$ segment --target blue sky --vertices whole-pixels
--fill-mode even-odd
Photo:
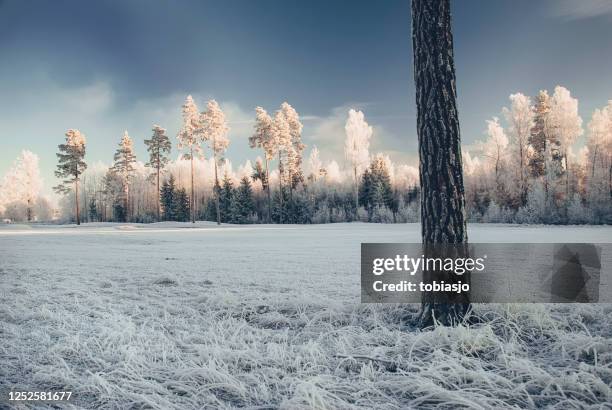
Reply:
[[[55,152],[67,128],[78,128],[88,136],[88,161],[109,161],[125,128],[135,138],[138,157],[145,160],[144,140],[155,122],[167,128],[173,140],[180,123],[180,104],[190,92],[202,107],[207,98],[217,98],[229,117],[232,141],[227,155],[236,164],[260,154],[247,148],[255,106],[260,105],[272,112],[286,99],[304,116],[304,142],[320,147],[324,158],[342,160],[343,124],[349,106],[362,109],[374,129],[372,151],[385,151],[398,161],[416,161],[415,107],[412,71],[409,0],[361,1],[356,0],[310,1],[111,1],[105,2],[0,0],[0,176],[23,148],[39,154],[46,186],[54,185]],[[593,109],[612,99],[612,2],[606,0],[506,1],[461,0],[453,2],[453,22],[462,139],[468,144],[482,137],[486,119],[499,114],[510,93],[519,91],[531,95],[559,84],[566,86],[580,101],[580,112],[586,124]]]

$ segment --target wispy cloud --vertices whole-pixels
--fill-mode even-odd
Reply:
[[[566,20],[576,20],[600,17],[605,17],[612,18],[612,1],[608,0],[559,0],[552,3],[549,7],[549,13],[554,17]]]

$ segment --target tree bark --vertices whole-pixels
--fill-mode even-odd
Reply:
[[[161,206],[160,205],[160,169],[158,165],[157,170],[157,179],[156,177],[157,182],[156,186],[157,188],[157,192],[156,196],[157,202],[156,201],[157,217],[157,222],[160,222],[161,211],[160,210]]]
[[[191,214],[191,222],[195,224],[195,210],[194,183],[194,175],[193,154],[193,147],[190,151],[191,182],[191,195],[190,200],[191,210],[190,208]]]
[[[214,189],[215,193],[216,211],[217,217],[217,224],[220,225],[221,223],[220,206],[219,199],[220,191],[220,187],[218,179],[218,174],[217,163],[216,154],[213,154],[214,165],[215,173],[215,185]]]
[[[282,176],[282,170],[283,172],[282,163],[282,159],[280,150],[279,149],[278,155],[279,163],[278,167],[279,171],[279,204],[280,202],[279,211],[280,209],[279,216],[279,223],[282,224],[283,222],[283,197]]]
[[[464,254],[467,247],[467,234],[459,123],[457,110],[453,42],[451,27],[450,0],[412,0],[412,32],[417,112],[417,128],[419,147],[420,169],[422,240],[425,257],[437,257],[448,247],[455,255],[457,250]],[[455,324],[462,320],[469,310],[469,295],[446,293],[423,293],[421,314],[419,320],[421,327],[431,326],[435,322],[445,325]],[[454,272],[424,271],[424,282],[436,279],[452,283],[458,279]],[[469,276],[458,277],[464,284],[469,280]]]
[[[80,225],[79,199],[78,186],[78,173],[75,182],[75,194],[76,214],[76,219],[77,225]]]
[[[269,163],[267,156],[265,157],[266,177],[266,186],[268,202],[267,223],[271,223],[271,208],[272,204],[271,197],[270,185],[269,170]]]
[[[355,185],[354,190],[355,188],[355,211],[354,216],[356,222],[358,219],[359,197],[359,193],[358,191],[359,187],[357,179],[357,167],[353,166],[354,177]]]

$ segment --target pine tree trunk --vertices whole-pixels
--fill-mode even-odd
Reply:
[[[569,201],[570,197],[569,199],[569,169],[568,164],[567,153],[565,153],[564,156],[565,163],[566,183],[566,201]]]
[[[156,195],[157,203],[156,201],[157,217],[157,222],[160,222],[160,214],[161,212],[160,207],[161,209],[160,200],[160,169],[158,166],[157,171],[157,185],[156,183],[157,190]]]
[[[279,149],[278,155],[279,163],[278,167],[279,171],[279,201],[280,205],[279,210],[279,223],[282,224],[283,222],[283,197],[282,176],[282,164],[281,153]]]
[[[220,197],[219,199],[220,191],[220,186],[218,180],[218,171],[217,167],[216,152],[213,156],[215,173],[215,185],[214,189],[215,193],[216,211],[217,217],[217,224],[219,225],[221,224],[220,205]]]
[[[76,213],[76,219],[77,225],[80,225],[80,216],[79,203],[78,178],[78,174],[77,174],[75,182],[75,193]]]
[[[439,257],[440,244],[460,244],[465,249],[467,242],[467,236],[459,125],[456,101],[455,74],[451,25],[450,0],[412,0],[412,32],[417,111],[417,124],[420,166],[422,243],[426,257]],[[444,325],[452,325],[463,319],[469,309],[469,296],[461,294],[423,293],[420,321],[422,327],[431,326],[435,321]],[[424,272],[424,280],[441,279],[448,283],[456,281],[458,277],[452,272]],[[464,276],[459,278],[464,284],[468,278]]]
[[[195,224],[195,212],[194,191],[194,174],[193,153],[193,148],[191,148],[190,152],[191,182],[191,193],[190,202],[191,210],[190,208],[191,214],[191,222]]]
[[[595,168],[595,164],[597,156],[598,145],[595,145],[594,150],[592,163],[592,167],[591,180],[594,178]]]
[[[358,211],[359,205],[358,201],[359,197],[359,193],[358,191],[359,187],[357,179],[357,167],[353,166],[354,175],[355,187],[355,213],[354,217],[356,222],[358,219]]]
[[[612,160],[609,167],[609,191],[610,197],[612,200]]]
[[[271,224],[271,208],[272,204],[271,197],[270,183],[269,172],[269,166],[267,157],[267,155],[265,159],[266,173],[266,186],[268,202],[267,222]]]

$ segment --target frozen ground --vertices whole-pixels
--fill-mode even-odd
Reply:
[[[79,226],[0,226],[0,408],[7,405],[7,391],[73,391],[72,402],[55,405],[71,408],[141,408],[174,409],[244,407],[254,409],[348,408],[379,409],[416,408],[605,408],[612,400],[612,307],[608,305],[502,305],[477,307],[477,315],[485,320],[469,327],[441,328],[425,332],[400,327],[400,321],[415,314],[416,308],[359,304],[359,243],[364,242],[410,242],[419,240],[419,225],[344,224],[311,226],[228,226],[176,224],[130,225],[99,224]],[[612,242],[612,227],[526,227],[470,224],[471,242]]]

